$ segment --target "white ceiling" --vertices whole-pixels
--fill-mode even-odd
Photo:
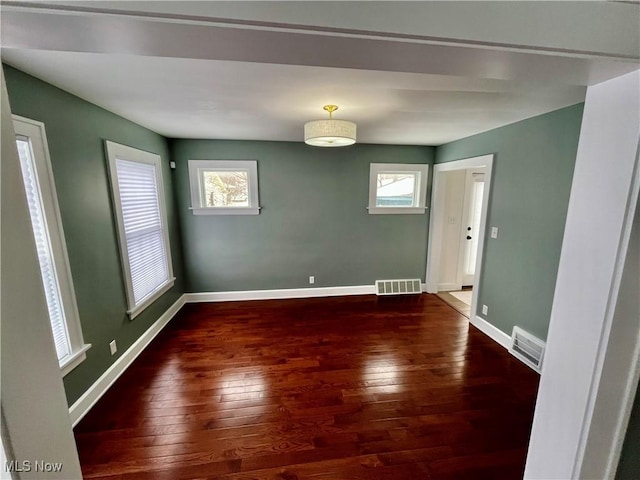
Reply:
[[[583,101],[586,86],[639,68],[636,52],[624,41],[629,11],[617,10],[615,36],[593,35],[588,48],[577,51],[574,44],[560,45],[553,51],[549,45],[549,32],[524,32],[521,42],[514,42],[513,21],[504,33],[491,28],[489,37],[479,30],[460,39],[426,37],[415,21],[421,2],[406,3],[381,2],[374,5],[393,5],[394,31],[387,31],[378,17],[368,19],[351,8],[355,27],[346,31],[350,19],[340,16],[339,29],[325,26],[326,16],[309,16],[320,2],[294,2],[287,5],[307,8],[282,10],[282,2],[264,2],[248,10],[246,1],[235,11],[229,2],[112,2],[74,3],[54,10],[5,2],[2,7],[2,60],[7,63],[168,137],[301,141],[304,121],[325,117],[322,106],[330,102],[341,106],[335,117],[358,123],[358,142],[371,143],[437,145]],[[582,30],[574,28],[567,38],[574,43]],[[342,5],[330,2],[323,8],[339,11]],[[408,20],[406,32],[402,32],[399,18]],[[296,21],[285,21],[289,10]]]

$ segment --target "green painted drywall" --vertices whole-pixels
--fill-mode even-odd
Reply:
[[[167,140],[160,135],[8,66],[4,66],[12,113],[43,122],[45,126],[71,268],[85,342],[92,344],[85,361],[63,379],[69,405],[79,398],[120,355],[183,293],[183,269],[180,240],[173,198]],[[174,273],[177,279],[175,286],[131,322],[128,318],[124,286],[111,201],[104,148],[104,139],[128,145],[158,154],[162,157],[167,209]],[[117,342],[119,350],[115,357],[110,355],[108,344],[114,338]]]
[[[314,287],[360,285],[372,285],[377,278],[424,278],[427,246],[428,215],[368,215],[369,163],[433,163],[433,147],[367,145],[363,144],[335,149],[326,149],[308,146],[303,143],[247,141],[190,140],[171,140],[172,159],[176,161],[175,184],[183,237],[187,292],[253,290],[309,287],[308,276],[315,275]],[[189,211],[190,201],[188,174],[189,159],[252,159],[258,162],[259,189],[261,212],[258,216],[195,216]]]
[[[478,314],[483,304],[488,306],[489,314],[484,318],[510,336],[513,325],[518,325],[542,339],[546,339],[555,285],[578,142],[583,106],[579,104],[437,147],[436,164],[486,154],[495,154],[487,220],[487,234],[491,226],[499,227],[499,239],[485,239],[478,307]]]

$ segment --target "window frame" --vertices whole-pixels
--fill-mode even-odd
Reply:
[[[112,199],[113,211],[116,223],[116,228],[127,301],[127,313],[132,321],[136,317],[165,293],[174,286],[175,280],[172,264],[172,256],[166,211],[166,201],[162,171],[162,161],[159,155],[115,142],[105,140],[105,145]],[[124,222],[116,164],[117,159],[150,165],[154,168],[162,231],[166,252],[168,279],[162,283],[149,295],[136,304],[134,293],[127,240],[125,232]]]
[[[429,166],[428,164],[373,163],[370,166],[369,191],[369,197],[368,214],[422,214],[427,211],[426,200]],[[377,179],[379,174],[405,174],[410,173],[417,174],[416,183],[418,187],[414,187],[414,205],[410,207],[406,206],[380,206],[376,204],[377,194]]]
[[[84,340],[71,269],[67,250],[65,237],[46,134],[44,123],[16,115],[12,115],[14,130],[16,139],[28,139],[30,146],[34,170],[42,203],[42,208],[54,270],[60,296],[59,300],[63,310],[64,323],[67,333],[69,354],[58,361],[63,378],[86,359],[86,352],[91,348],[91,344],[87,344]]]
[[[257,160],[189,160],[188,163],[190,192],[191,196],[191,210],[194,215],[256,215],[260,214],[257,164]],[[206,207],[203,196],[203,173],[210,171],[247,171],[248,193],[249,206],[245,207]]]

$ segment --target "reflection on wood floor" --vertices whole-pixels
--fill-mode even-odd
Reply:
[[[457,479],[519,479],[522,475],[539,377],[474,327],[465,318],[432,295],[392,297],[363,296],[187,305],[74,429],[85,478],[130,480],[243,479]]]

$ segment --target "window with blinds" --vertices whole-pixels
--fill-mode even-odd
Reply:
[[[17,143],[27,200],[41,273],[45,296],[52,328],[57,355],[60,361],[70,354],[69,337],[66,326],[64,311],[61,301],[61,296],[51,249],[49,235],[44,214],[43,206],[28,138],[18,136]]]
[[[111,142],[106,142],[115,209],[128,302],[128,313],[132,319],[170,288],[174,282],[169,247],[169,242],[165,211],[160,156]]]
[[[47,148],[43,124],[14,115],[14,126],[16,133],[16,142],[26,196],[40,269],[44,295],[48,311],[57,357],[63,373],[68,373],[86,358],[86,352],[91,345],[85,345],[83,340],[61,222]]]

